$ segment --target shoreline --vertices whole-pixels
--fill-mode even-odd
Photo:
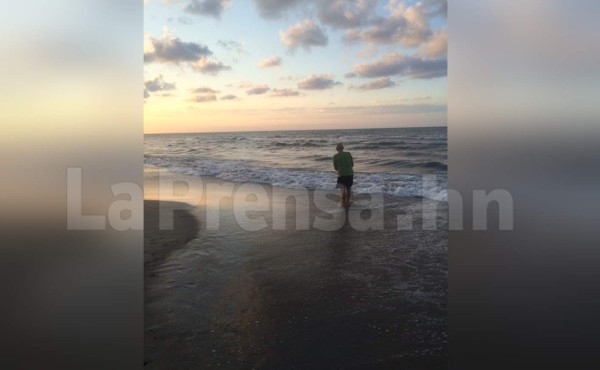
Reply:
[[[197,236],[200,226],[199,220],[188,210],[181,210],[184,206],[182,203],[170,201],[162,201],[146,199],[144,201],[144,263],[145,271],[163,263],[166,258],[173,252],[183,247]],[[168,209],[176,209],[174,212],[174,230],[159,230],[159,206]]]

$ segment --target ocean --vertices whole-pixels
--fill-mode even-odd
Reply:
[[[334,368],[377,367],[383,363],[389,368],[444,368],[447,354],[447,254],[448,204],[446,200],[447,174],[447,130],[443,128],[399,128],[389,129],[174,134],[145,136],[145,191],[149,194],[145,201],[145,358],[151,368],[195,368],[200,364],[227,369],[316,367]],[[286,197],[256,197],[256,203],[267,207],[242,214],[236,206],[232,186],[209,197],[155,197],[163,171],[156,171],[156,167],[168,170],[165,179],[192,183],[190,177],[203,177],[207,186],[216,178],[237,183],[269,184],[285,188],[335,189],[336,176],[331,159],[340,141],[354,157],[355,180],[353,205],[344,211],[332,198],[328,204],[316,203],[315,193],[305,192],[291,208]],[[173,229],[161,230],[161,213],[173,207]],[[193,205],[183,212],[181,203],[162,202],[164,198]],[[360,195],[356,193],[384,193],[384,197]]]
[[[334,189],[336,181],[332,160],[336,144],[341,142],[353,156],[355,176],[353,189],[354,193],[381,193],[389,195],[407,197],[424,197],[443,202],[447,201],[447,127],[428,128],[400,128],[288,131],[172,134],[145,134],[145,164],[167,169],[172,172],[201,177],[208,176],[239,183],[257,183],[289,188]]]

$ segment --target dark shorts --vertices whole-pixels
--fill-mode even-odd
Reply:
[[[353,175],[349,175],[351,176],[342,176],[337,178],[337,183],[336,187],[339,188],[340,188],[343,186],[345,186],[349,188],[352,187],[353,183]]]

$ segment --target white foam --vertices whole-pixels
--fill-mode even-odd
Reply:
[[[194,156],[176,155],[146,155],[145,163],[168,169],[172,172],[195,176],[210,176],[233,182],[269,184],[275,186],[291,188],[328,189],[334,189],[337,178],[335,172],[296,170],[257,166],[250,160],[237,160],[233,161]],[[403,197],[423,197],[438,201],[447,202],[447,175],[421,175],[374,173],[356,173],[354,179],[354,185],[353,189],[355,193],[380,193]]]

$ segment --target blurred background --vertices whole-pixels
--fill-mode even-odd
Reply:
[[[600,281],[599,218],[597,211],[600,207],[600,145],[600,111],[597,106],[600,95],[600,44],[597,40],[600,3],[596,1],[486,1],[482,2],[453,0],[449,4],[449,91],[448,128],[449,188],[457,190],[463,197],[465,230],[449,232],[449,339],[450,369],[484,368],[488,369],[525,368],[588,368],[598,360],[597,356],[599,321],[594,315],[600,308],[597,293]],[[505,189],[512,195],[514,207],[514,231],[498,231],[498,208],[489,206],[488,231],[473,231],[473,190]]]
[[[0,31],[3,36],[0,45],[0,120],[2,127],[0,138],[1,165],[0,204],[1,233],[0,250],[0,323],[4,339],[0,351],[0,368],[134,368],[142,365],[143,295],[142,258],[143,230],[116,232],[107,221],[105,231],[67,231],[66,224],[67,167],[76,167],[82,170],[82,210],[84,215],[106,215],[108,207],[116,199],[128,200],[128,196],[113,197],[110,186],[124,181],[142,186],[143,76],[143,2],[134,0],[102,1],[76,0],[51,2],[34,0],[25,2],[3,2],[0,14]]]

